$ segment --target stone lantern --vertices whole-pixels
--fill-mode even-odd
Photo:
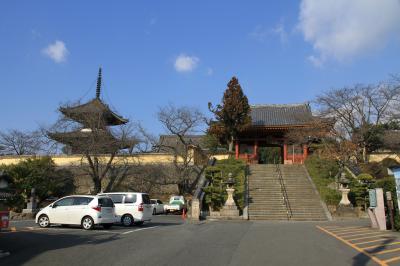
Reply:
[[[346,177],[346,175],[343,171],[341,174],[341,178],[339,179],[339,183],[340,185],[339,190],[342,194],[342,197],[340,203],[339,201],[339,205],[344,206],[351,206],[351,203],[348,198],[348,193],[349,195],[350,190],[348,187],[348,186],[350,182]]]
[[[233,187],[235,183],[236,183],[234,178],[232,177],[232,173],[230,173],[229,172],[227,181],[223,183],[227,184],[227,189],[226,189],[228,196],[228,197],[221,211],[220,210],[220,215],[229,218],[239,217],[239,211],[233,198],[233,195],[235,190]]]

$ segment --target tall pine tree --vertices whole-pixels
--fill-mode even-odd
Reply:
[[[222,140],[227,142],[229,148],[229,152],[233,152],[233,144],[239,133],[251,125],[250,108],[247,97],[244,94],[237,78],[236,77],[232,77],[228,84],[223,96],[221,104],[218,104],[214,109],[210,101],[208,104],[209,109],[215,116],[215,121],[210,125],[209,132]]]

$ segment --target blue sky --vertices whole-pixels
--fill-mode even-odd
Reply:
[[[304,0],[296,1],[119,1],[113,4],[109,1],[0,1],[0,79],[1,103],[0,130],[10,129],[33,130],[40,124],[50,125],[58,118],[57,109],[59,104],[80,99],[86,100],[95,95],[95,83],[98,67],[102,65],[105,88],[102,97],[122,115],[135,121],[139,121],[154,135],[163,131],[156,118],[158,108],[167,104],[197,106],[207,114],[207,102],[218,103],[229,80],[233,75],[237,76],[251,104],[274,103],[294,103],[310,101],[321,91],[358,83],[375,83],[389,78],[390,74],[400,73],[400,2],[396,0],[355,0],[350,2],[346,0]]]

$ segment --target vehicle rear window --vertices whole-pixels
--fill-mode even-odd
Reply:
[[[155,200],[151,200],[151,204],[156,204],[158,202]]]
[[[151,204],[150,198],[148,194],[142,194],[142,199],[144,204]]]
[[[104,207],[114,207],[114,203],[113,202],[110,198],[106,197],[100,197],[102,198],[98,198],[98,200],[99,206]]]
[[[174,197],[173,201],[174,200],[181,200],[181,198],[179,197]]]
[[[114,203],[122,203],[123,197],[125,195],[121,194],[112,194],[108,195],[109,199],[110,197]]]
[[[135,203],[137,199],[137,198],[136,194],[129,194],[125,195],[125,198],[124,203]]]
[[[88,205],[93,199],[94,198],[88,197],[74,197],[73,205]]]
[[[158,205],[159,204],[163,204],[164,203],[160,200],[157,200]]]

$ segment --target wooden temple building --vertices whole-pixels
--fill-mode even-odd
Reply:
[[[294,164],[303,164],[308,155],[309,151],[307,143],[294,143],[287,138],[287,133],[290,131],[312,126],[314,119],[309,104],[283,104],[281,105],[255,105],[251,106],[251,116],[252,122],[251,126],[240,134],[235,141],[235,157],[238,159],[243,159],[250,163],[257,163],[266,164],[271,163]]]
[[[111,108],[100,99],[102,78],[101,69],[100,67],[97,80],[96,97],[84,104],[79,104],[71,106],[60,107],[59,110],[63,115],[67,119],[75,122],[78,126],[72,129],[67,127],[64,131],[52,132],[49,133],[49,137],[67,146],[70,154],[99,153],[115,153],[119,150],[128,148],[133,144],[128,140],[124,140],[113,135],[111,127],[125,124],[129,121],[111,110]]]

